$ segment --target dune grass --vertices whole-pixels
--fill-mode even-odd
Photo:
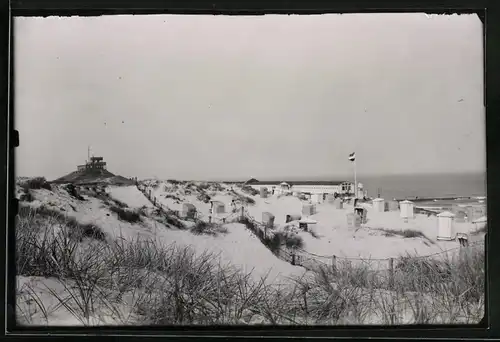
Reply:
[[[375,271],[366,265],[339,262],[336,268],[325,265],[282,284],[266,282],[266,277],[257,279],[233,266],[220,263],[219,255],[197,252],[189,247],[163,244],[157,240],[101,239],[91,236],[80,239],[71,234],[76,224],[56,212],[25,208],[19,212],[16,222],[16,264],[18,276],[51,278],[60,283],[65,291],[63,295],[51,288],[46,288],[63,308],[85,325],[95,324],[93,320],[99,313],[114,317],[121,324],[147,325],[152,324],[305,324],[331,324],[335,325],[360,324],[476,323],[484,316],[484,248],[466,247],[459,256],[434,260],[408,255],[395,260],[395,266],[391,278],[386,271]],[[33,288],[25,293],[39,308],[50,324],[49,311],[37,290]],[[17,313],[20,322],[30,322],[29,312],[19,302]]]
[[[387,236],[400,236],[404,238],[422,238],[426,240],[432,244],[436,243],[431,239],[426,236],[423,232],[417,230],[407,229],[402,230],[390,229],[381,228],[377,230],[379,230],[385,233],[384,235]]]
[[[36,190],[37,189],[44,189],[51,190],[51,186],[49,182],[43,177],[36,177],[34,178],[28,179],[20,183],[20,186],[26,191],[30,189]]]
[[[127,209],[116,206],[112,206],[108,208],[113,212],[116,213],[119,219],[130,223],[137,223],[142,221],[141,216],[141,214],[137,211]]]
[[[194,234],[199,235],[203,235],[201,234],[216,236],[220,234],[224,234],[228,232],[227,228],[217,223],[212,222],[210,223],[203,221],[197,221],[196,224],[189,230]]]

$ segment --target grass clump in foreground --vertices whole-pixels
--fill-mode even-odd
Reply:
[[[484,249],[469,247],[459,257],[431,260],[406,256],[395,261],[394,275],[390,281],[386,272],[375,272],[368,266],[340,262],[336,268],[320,267],[282,285],[266,282],[266,277],[256,278],[230,265],[221,264],[217,255],[206,253],[196,253],[192,248],[161,244],[157,240],[110,241],[88,240],[82,243],[68,235],[70,228],[60,216],[41,215],[29,210],[18,213],[16,227],[16,263],[18,276],[39,276],[56,279],[64,288],[64,294],[48,289],[60,307],[65,308],[83,324],[90,325],[99,313],[107,313],[123,324],[334,324],[475,323],[484,316]],[[34,289],[30,294],[47,318],[49,311]],[[20,320],[28,323],[30,319],[19,302],[17,314]]]
[[[26,192],[30,189],[36,190],[38,189],[42,189],[51,190],[51,186],[49,182],[43,177],[36,177],[23,181],[20,185]]]
[[[195,225],[190,229],[191,232],[197,235],[203,235],[201,234],[216,236],[220,233],[226,233],[228,232],[227,228],[226,228],[219,224],[215,223],[214,222],[210,223],[203,221],[197,221]]]

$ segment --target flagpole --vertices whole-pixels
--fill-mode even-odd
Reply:
[[[354,198],[356,199],[358,198],[357,187],[357,178],[356,161],[356,157],[355,155],[354,164]]]

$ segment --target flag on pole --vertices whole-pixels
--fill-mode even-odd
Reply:
[[[355,161],[355,152],[351,153],[349,156],[349,160],[351,161]]]

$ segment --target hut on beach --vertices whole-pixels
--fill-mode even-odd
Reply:
[[[193,204],[189,203],[183,203],[181,215],[184,218],[191,219],[195,219],[197,211],[195,206]]]
[[[454,227],[453,222],[454,224],[454,219],[455,215],[450,212],[446,211],[437,215],[438,221],[438,229],[437,240],[444,240],[449,241],[454,239],[455,238]]]
[[[380,198],[375,198],[374,200],[373,198],[372,205],[375,212],[384,212],[385,210],[385,204],[384,199]]]
[[[400,217],[406,220],[412,218],[414,218],[414,203],[410,201],[406,200],[399,203],[400,209]]]

